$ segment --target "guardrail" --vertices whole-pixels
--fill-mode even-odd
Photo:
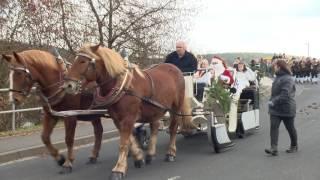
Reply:
[[[37,111],[42,109],[42,107],[29,108],[23,109],[16,109],[15,103],[14,103],[12,95],[12,94],[13,93],[8,90],[13,88],[13,73],[11,70],[10,75],[10,88],[4,88],[0,89],[0,93],[9,93],[9,101],[11,104],[11,110],[0,111],[0,114],[12,114],[12,118],[11,122],[12,126],[12,131],[15,131],[16,129],[16,114],[14,113],[20,112]]]

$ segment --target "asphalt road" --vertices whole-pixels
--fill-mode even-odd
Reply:
[[[209,145],[206,134],[200,134],[190,138],[184,138],[180,136],[177,140],[177,162],[169,163],[163,161],[169,139],[169,136],[164,132],[160,133],[157,149],[157,158],[152,164],[139,169],[135,169],[131,157],[129,160],[129,168],[126,180],[239,180],[320,180],[320,174],[320,102],[319,89],[320,85],[297,85],[297,101],[298,105],[296,123],[298,132],[299,152],[294,154],[289,154],[285,153],[285,149],[289,146],[289,137],[282,123],[280,130],[279,147],[279,156],[275,157],[266,156],[263,149],[269,146],[269,121],[264,100],[261,105],[260,119],[262,125],[260,130],[251,135],[246,136],[244,139],[235,139],[236,146],[231,150],[218,154],[214,153],[212,147]],[[98,180],[107,179],[117,158],[118,146],[117,147],[118,140],[116,139],[103,144],[102,151],[100,155],[99,163],[92,165],[86,165],[87,157],[90,153],[90,148],[86,147],[78,149],[76,153],[76,159],[72,174],[62,175],[58,174],[60,169],[50,157],[46,156],[7,164],[0,166],[0,180]]]

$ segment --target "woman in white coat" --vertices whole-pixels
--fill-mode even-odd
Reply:
[[[246,66],[243,62],[239,62],[236,68],[235,80],[234,87],[237,90],[235,94],[232,95],[232,100],[230,108],[229,119],[229,123],[228,130],[230,133],[234,133],[236,132],[237,124],[237,116],[238,110],[237,112],[238,106],[238,102],[240,98],[240,96],[243,90],[251,85],[249,84],[253,82],[256,83],[256,76],[254,72],[246,67]]]

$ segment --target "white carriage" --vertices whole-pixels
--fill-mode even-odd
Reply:
[[[214,149],[214,151],[218,153],[224,150],[228,149],[234,145],[231,139],[235,137],[240,137],[241,139],[245,135],[251,132],[259,127],[259,101],[258,88],[255,84],[247,88],[243,89],[239,96],[235,93],[231,95],[231,103],[230,112],[226,114],[222,112],[215,108],[209,109],[205,107],[205,101],[207,101],[209,86],[205,87],[205,90],[203,96],[202,101],[198,101],[195,97],[197,92],[194,92],[197,86],[195,78],[192,74],[187,74],[189,75],[185,75],[186,95],[191,102],[192,108],[192,121],[197,127],[192,134],[188,133],[189,134],[181,133],[186,137],[193,135],[193,134],[206,132],[210,143]],[[163,125],[162,129],[167,129],[168,125],[169,118],[163,118]]]

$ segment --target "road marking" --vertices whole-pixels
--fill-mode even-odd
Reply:
[[[176,176],[168,178],[168,180],[176,180],[181,178],[181,176]]]
[[[39,158],[45,156],[43,155],[36,155],[38,156],[33,156],[20,159],[7,162],[3,163],[0,163],[0,167],[13,164],[26,161]],[[74,147],[74,150],[76,150],[88,147],[93,146],[93,143],[89,143],[91,144],[87,144]],[[120,137],[115,137],[113,138],[107,139],[102,141],[102,145],[104,143],[106,143],[120,139],[118,138]],[[59,152],[66,152],[67,150],[67,148],[63,149],[60,149]],[[48,156],[50,155],[46,154],[44,155]]]
[[[28,157],[20,159],[7,162],[3,163],[0,164],[0,167],[12,164],[20,162],[24,162],[25,161],[35,159],[40,157],[38,156],[34,156],[32,157]]]

